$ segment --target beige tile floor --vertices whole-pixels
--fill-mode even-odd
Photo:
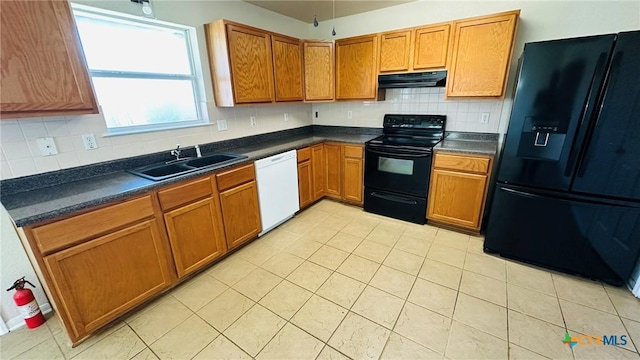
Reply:
[[[575,359],[640,358],[640,302],[626,290],[539,269],[487,255],[482,252],[482,239],[430,226],[419,226],[365,213],[360,209],[325,200],[150,304],[75,348],[70,348],[56,318],[50,318],[44,326],[34,330],[21,329],[0,338],[0,359],[360,359]],[[619,347],[578,345],[572,350],[561,341],[567,331],[572,335],[627,335],[627,344]]]

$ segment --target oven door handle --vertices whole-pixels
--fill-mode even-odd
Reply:
[[[370,147],[365,150],[367,151],[375,154],[392,157],[400,157],[417,158],[430,157],[431,153],[416,154],[398,153],[388,152],[376,150]]]
[[[375,192],[371,192],[371,196],[395,202],[403,203],[409,205],[417,205],[418,203],[417,201],[405,198],[400,196],[394,195],[382,194]]]

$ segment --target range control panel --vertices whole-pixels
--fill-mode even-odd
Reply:
[[[394,115],[388,114],[384,116],[383,128],[404,128],[425,129],[444,128],[446,120],[446,115],[404,115],[406,114]]]

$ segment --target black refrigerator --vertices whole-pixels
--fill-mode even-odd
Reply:
[[[640,31],[615,34],[530,43],[526,43],[520,65],[516,90],[508,129],[496,178],[496,184],[486,229],[484,251],[548,268],[620,285],[628,280],[640,255]]]

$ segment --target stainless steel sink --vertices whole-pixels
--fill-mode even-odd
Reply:
[[[198,158],[192,158],[170,163],[158,163],[133,169],[127,171],[133,174],[139,176],[155,181],[158,181],[185,174],[207,168],[213,169],[228,165],[248,157],[244,155],[230,154],[214,154]]]

